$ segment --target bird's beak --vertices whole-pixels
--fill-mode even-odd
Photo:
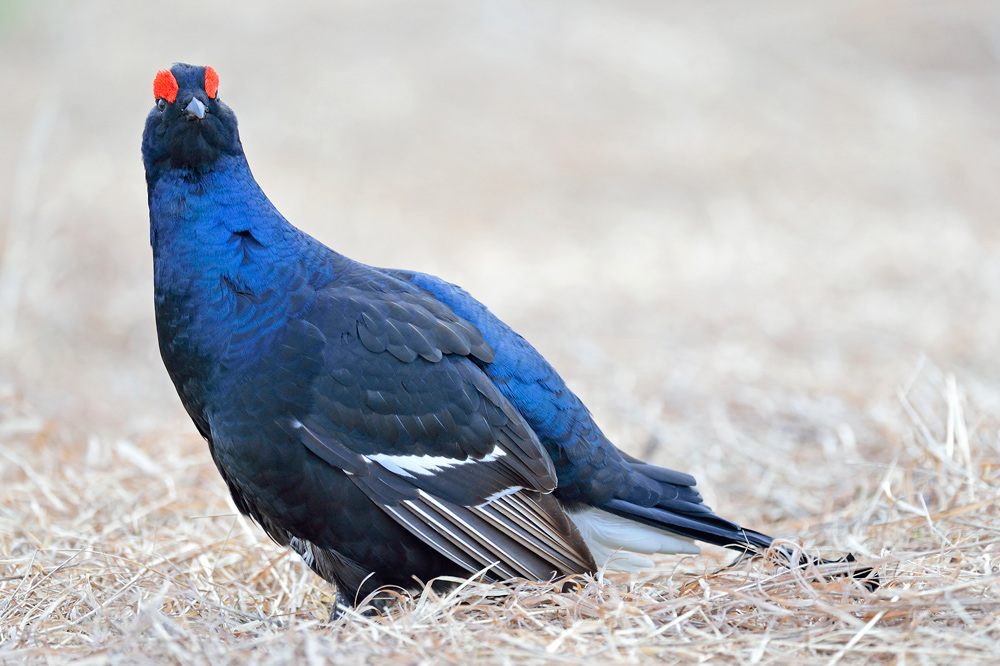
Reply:
[[[185,108],[185,111],[189,114],[200,119],[204,118],[206,107],[197,97],[193,97],[189,103]]]

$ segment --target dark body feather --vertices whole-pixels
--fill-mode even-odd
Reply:
[[[596,570],[591,546],[578,529],[590,510],[654,535],[674,535],[739,548],[765,549],[772,540],[714,515],[702,502],[691,476],[645,464],[623,454],[606,439],[583,404],[537,351],[465,291],[430,275],[369,267],[336,253],[289,224],[272,205],[253,178],[240,145],[234,114],[219,100],[205,94],[205,69],[178,64],[171,70],[180,87],[176,100],[150,111],[143,139],[154,263],[156,321],[162,358],[185,407],[203,437],[240,510],[255,519],[277,542],[294,547],[317,573],[335,583],[346,604],[384,584],[409,588],[441,575],[466,575],[488,567],[488,578],[520,576],[541,579]]]

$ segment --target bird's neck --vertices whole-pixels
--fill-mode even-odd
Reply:
[[[173,169],[162,172],[150,187],[149,198],[151,242],[158,276],[161,270],[179,271],[178,279],[212,272],[216,277],[226,273],[235,273],[239,267],[261,262],[273,263],[281,253],[281,248],[298,233],[274,207],[256,182],[243,156],[221,158],[210,171]]]
[[[334,271],[333,267],[305,265],[315,261],[314,241],[290,225],[272,205],[254,179],[243,157],[221,159],[214,170],[202,172],[176,169],[164,171],[150,187],[149,202],[157,326],[162,355],[172,376],[183,377],[212,365],[205,358],[217,362],[234,353],[232,341],[261,326],[272,328],[293,314],[292,295],[304,288],[304,276]],[[242,350],[239,357],[247,362],[255,355],[255,350]],[[197,396],[188,396],[188,402],[197,403]]]

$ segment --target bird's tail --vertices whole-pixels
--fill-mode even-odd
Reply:
[[[839,565],[822,567],[826,576],[846,576],[861,580],[870,590],[879,586],[873,569],[855,566],[856,559],[851,553],[840,559],[825,559],[813,556],[787,544],[776,544],[771,536],[748,529],[714,514],[702,501],[694,487],[694,479],[690,476],[633,460],[633,469],[660,486],[662,498],[654,506],[644,506],[636,502],[618,498],[608,500],[599,509],[620,517],[676,535],[683,539],[704,542],[747,553],[758,554],[770,553],[781,564],[789,568],[807,569],[822,565]],[[693,552],[689,550],[675,548],[671,550],[649,551],[642,552]],[[628,544],[622,544],[622,548],[628,548]]]

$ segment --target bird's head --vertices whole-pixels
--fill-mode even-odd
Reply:
[[[143,138],[142,151],[147,173],[152,169],[181,168],[203,171],[211,169],[215,162],[224,155],[242,155],[235,114],[218,97],[219,77],[213,68],[177,63],[168,70],[164,69],[157,72],[153,84],[153,92],[156,103],[147,117]]]

